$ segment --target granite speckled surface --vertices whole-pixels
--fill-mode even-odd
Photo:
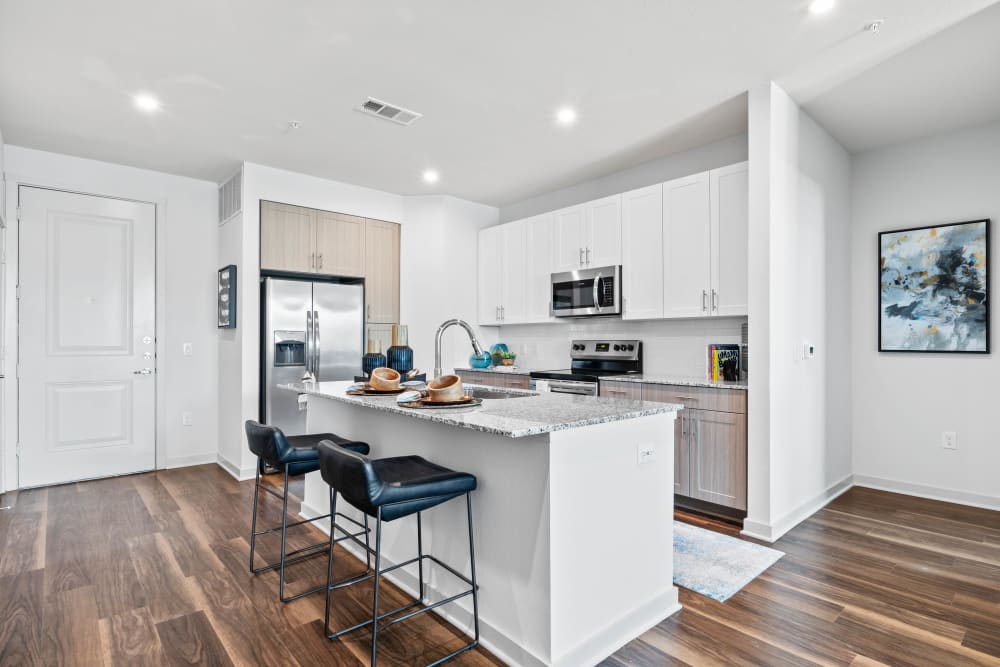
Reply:
[[[661,376],[639,375],[624,375],[620,376],[603,377],[603,380],[622,382],[642,383],[664,385],[674,385],[737,390],[745,390],[749,387],[745,381],[727,381],[713,382],[704,378],[693,376]]]
[[[393,413],[409,417],[513,438],[517,438],[677,411],[683,409],[683,405],[549,393],[538,393],[505,389],[501,391],[523,394],[523,397],[504,399],[485,399],[480,407],[439,410],[422,410],[397,406],[396,396],[352,396],[345,393],[351,382],[342,381],[305,385],[298,383],[279,385],[280,388],[375,410]],[[496,389],[475,385],[477,389]]]

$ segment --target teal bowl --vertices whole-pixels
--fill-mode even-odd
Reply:
[[[484,352],[480,355],[473,354],[469,356],[469,361],[471,368],[478,369],[482,369],[490,367],[492,363],[492,355],[488,352]]]

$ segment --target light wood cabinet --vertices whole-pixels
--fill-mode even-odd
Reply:
[[[393,223],[371,219],[364,219],[364,261],[366,316],[366,321],[370,323],[398,323],[400,307],[400,225]]]
[[[313,213],[310,209],[271,202],[262,202],[260,212],[260,268],[296,272],[313,272],[315,268],[315,221]]]
[[[747,459],[746,391],[739,390],[642,383],[642,400],[683,404],[686,408],[680,412],[675,423],[675,469],[674,488],[676,494],[742,511],[746,511]]]
[[[315,247],[316,256],[315,263],[315,272],[323,274],[350,277],[363,277],[366,273],[366,222],[365,218],[323,211],[315,211],[315,232],[316,236]]]
[[[616,381],[610,380],[609,381],[601,380],[599,386],[599,395],[602,397],[641,400],[642,394],[642,384],[638,383]]]
[[[530,376],[525,374],[491,371],[462,370],[457,372],[465,384],[476,384],[504,388],[510,388],[528,390],[531,383]]]

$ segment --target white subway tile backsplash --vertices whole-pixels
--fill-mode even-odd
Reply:
[[[644,372],[651,375],[668,374],[699,376],[706,372],[706,347],[712,343],[741,343],[741,325],[748,319],[743,317],[714,317],[686,320],[632,321],[598,318],[529,325],[509,325],[499,328],[499,339],[517,353],[519,366],[535,369],[568,367],[569,361],[569,342],[574,339],[611,338],[633,338],[643,341]]]

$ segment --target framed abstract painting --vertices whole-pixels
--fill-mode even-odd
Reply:
[[[883,352],[943,352],[988,354],[990,349],[989,307],[989,219],[884,232],[879,233],[879,350]]]

